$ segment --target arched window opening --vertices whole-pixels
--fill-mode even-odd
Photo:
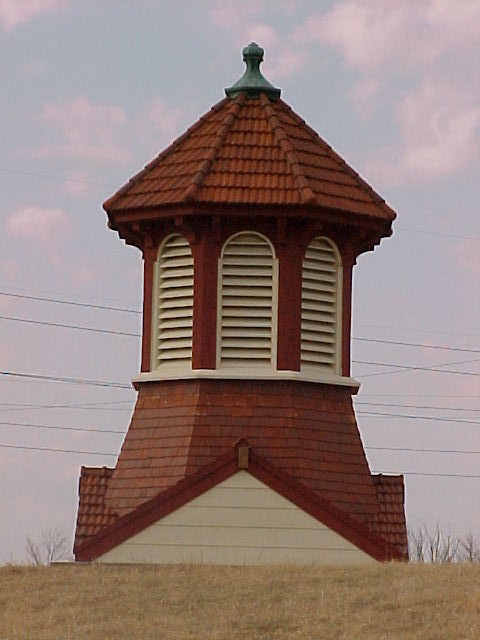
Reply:
[[[306,367],[340,374],[341,352],[341,332],[340,328],[341,314],[341,261],[337,248],[329,239],[322,237],[317,237],[309,244],[303,261],[302,278],[301,356],[302,370]]]
[[[268,240],[259,234],[251,232],[243,232],[232,237],[225,243],[219,266],[219,314],[217,347],[219,368],[232,367],[272,366],[275,362],[276,306],[277,270],[273,249]]]
[[[153,344],[154,368],[163,367],[167,365],[190,365],[192,356],[193,295],[194,281],[194,270],[193,259],[189,243],[183,236],[176,234],[167,238],[160,247],[156,264]]]

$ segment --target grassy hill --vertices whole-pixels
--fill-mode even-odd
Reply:
[[[459,640],[480,638],[480,564],[436,565],[379,564],[366,568],[265,567],[123,566],[70,565],[46,567],[0,566],[0,640],[7,640],[128,640],[238,639],[253,640],[261,639],[398,640]]]

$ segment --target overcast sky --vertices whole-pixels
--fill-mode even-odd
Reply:
[[[362,384],[356,403],[359,426],[372,471],[405,473],[408,524],[440,527],[451,533],[480,535],[480,178],[480,0],[290,0],[181,0],[0,0],[1,76],[0,109],[0,363],[0,561],[24,558],[25,537],[39,538],[41,531],[53,527],[73,536],[80,465],[113,466],[136,398],[128,382],[139,370],[139,338],[140,324],[142,277],[140,254],[107,229],[101,203],[223,96],[223,90],[242,75],[241,47],[254,39],[265,48],[264,75],[282,90],[282,98],[349,162],[398,213],[393,237],[359,259],[354,275],[353,374]],[[106,333],[48,325],[86,326]],[[76,383],[23,376],[75,379]],[[79,384],[80,380],[104,382],[108,385]]]

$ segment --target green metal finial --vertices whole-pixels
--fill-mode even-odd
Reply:
[[[243,59],[247,67],[243,76],[232,86],[225,89],[226,95],[230,98],[236,97],[239,93],[243,92],[252,97],[257,97],[262,93],[266,94],[270,99],[279,99],[281,90],[273,86],[265,79],[260,70],[260,64],[263,60],[264,51],[257,43],[253,42],[243,49]]]

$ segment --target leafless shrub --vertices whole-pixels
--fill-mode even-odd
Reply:
[[[465,538],[461,540],[460,544],[461,548],[461,553],[465,561],[472,562],[480,562],[480,541],[473,536],[470,532]]]
[[[463,538],[447,533],[442,532],[438,524],[432,532],[425,526],[415,529],[410,528],[408,532],[409,553],[410,561],[418,563],[428,563],[437,564],[441,563],[480,562],[480,543],[471,533]]]
[[[71,556],[67,536],[55,528],[43,530],[38,541],[35,541],[28,537],[27,538],[25,550],[27,555],[28,563],[34,565],[47,565],[53,562],[63,560],[68,560]]]

